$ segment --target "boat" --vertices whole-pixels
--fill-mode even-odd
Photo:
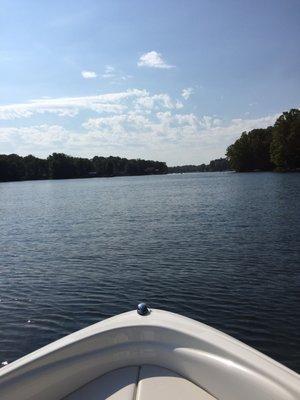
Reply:
[[[0,400],[7,400],[162,400],[255,400],[300,400],[300,376],[295,372],[239,341],[209,326],[180,315],[157,309],[151,309],[144,304],[139,304],[137,310],[124,313],[105,320],[73,333],[11,363],[0,369]]]

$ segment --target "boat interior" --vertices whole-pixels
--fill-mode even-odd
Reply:
[[[175,372],[168,369],[152,365],[144,365],[121,368],[107,373],[78,389],[62,400],[156,400],[168,399],[173,400],[215,400],[215,398],[202,388],[181,376]]]

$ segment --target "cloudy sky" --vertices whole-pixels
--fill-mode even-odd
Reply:
[[[53,152],[63,152],[77,156],[111,155],[162,160],[171,165],[207,162],[212,159],[224,156],[226,149],[243,131],[272,124],[281,112],[300,105],[300,22],[300,0],[233,1],[201,0],[71,0],[1,0],[0,17],[0,153],[32,154],[43,157]]]

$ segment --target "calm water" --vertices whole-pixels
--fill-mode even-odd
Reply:
[[[151,306],[177,312],[211,325],[228,333],[276,359],[295,370],[300,371],[300,301],[300,174],[251,173],[247,174],[223,173],[204,173],[179,175],[75,180],[0,183],[0,361],[11,361],[56,339],[97,321],[134,308],[139,301],[146,300]]]

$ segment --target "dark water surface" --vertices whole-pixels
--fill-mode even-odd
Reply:
[[[300,174],[251,173],[247,174],[223,173],[202,173],[196,174],[75,180],[0,183],[0,362],[13,360],[69,333],[113,315],[133,309],[139,301],[146,300],[151,306],[177,312],[211,325],[241,340],[299,372],[300,368],[300,300]]]

